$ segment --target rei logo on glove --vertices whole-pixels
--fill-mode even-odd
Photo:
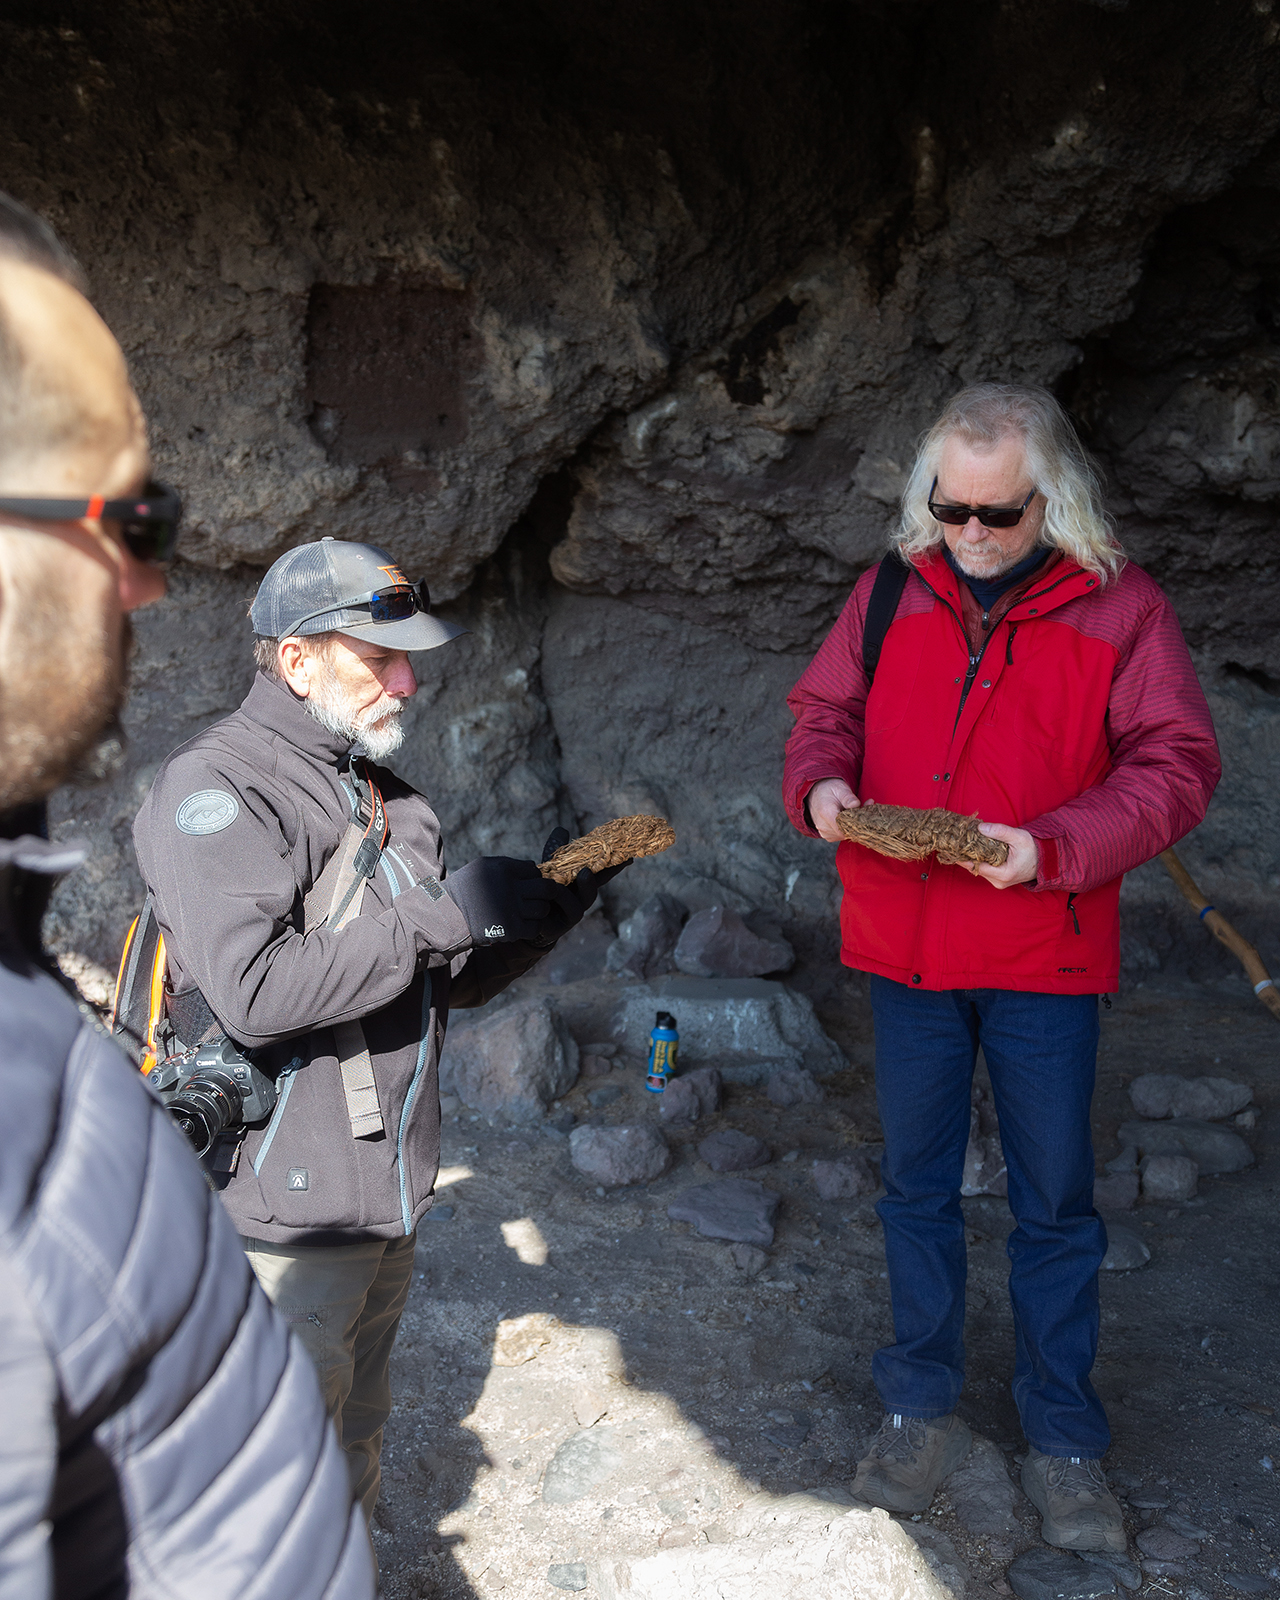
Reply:
[[[495,939],[501,939],[505,937],[505,931],[503,925],[493,925],[485,928],[484,933],[484,938]]]

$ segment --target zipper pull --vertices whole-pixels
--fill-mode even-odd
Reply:
[[[1075,934],[1079,936],[1081,931],[1077,913],[1074,904],[1076,893],[1074,892],[1068,896],[1067,908],[1073,921]]]
[[[969,664],[965,679],[965,683],[966,687],[970,686],[975,678],[981,662],[981,657],[970,654],[969,659]]]

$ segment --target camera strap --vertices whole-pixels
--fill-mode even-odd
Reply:
[[[306,932],[327,926],[337,933],[360,912],[365,886],[376,871],[389,835],[382,797],[361,757],[352,757],[350,771],[357,793],[356,812],[337,850],[304,899],[303,918]],[[370,1055],[360,1021],[333,1023],[332,1028],[353,1139],[372,1137],[385,1132]]]

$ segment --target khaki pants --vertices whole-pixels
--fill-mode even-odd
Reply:
[[[400,1239],[364,1241],[333,1247],[286,1246],[249,1238],[242,1240],[249,1261],[264,1291],[302,1341],[315,1362],[326,1405],[346,1454],[355,1493],[371,1521],[380,1485],[380,1452],[384,1424],[391,1410],[389,1361],[412,1277],[415,1236]]]

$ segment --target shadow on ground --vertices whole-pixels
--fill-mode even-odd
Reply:
[[[841,1031],[852,1068],[829,1082],[826,1104],[779,1112],[758,1089],[731,1088],[718,1115],[670,1139],[676,1159],[667,1175],[643,1188],[600,1193],[570,1166],[567,1138],[547,1129],[504,1130],[464,1113],[447,1117],[437,1216],[420,1227],[416,1277],[394,1363],[395,1408],[386,1436],[384,1489],[374,1532],[387,1596],[554,1596],[558,1586],[595,1593],[591,1563],[732,1538],[752,1506],[799,1491],[843,1498],[864,1439],[880,1419],[869,1359],[890,1328],[882,1246],[871,1200],[821,1202],[811,1182],[811,1161],[875,1139],[868,1015],[855,997]],[[1094,1123],[1099,1164],[1116,1153],[1115,1128],[1130,1113],[1125,1084],[1142,1071],[1208,1072],[1249,1081],[1264,1115],[1252,1137],[1260,1164],[1244,1174],[1202,1180],[1200,1196],[1182,1207],[1142,1207],[1122,1220],[1148,1242],[1152,1261],[1139,1272],[1103,1274],[1103,1340],[1096,1375],[1116,1436],[1108,1467],[1141,1505],[1131,1505],[1131,1538],[1149,1523],[1181,1518],[1206,1534],[1181,1571],[1145,1574],[1146,1592],[1230,1597],[1277,1568],[1275,1477],[1264,1464],[1280,1453],[1275,1338],[1277,1028],[1240,982],[1136,990],[1105,1017]],[[970,1252],[969,1373],[961,1414],[1001,1450],[1015,1478],[1023,1444],[1009,1394],[1013,1341],[1005,1289],[1008,1212],[1002,1199],[966,1200]],[[711,1179],[695,1143],[714,1126],[737,1127],[770,1140],[774,1161],[750,1174],[783,1195],[774,1245],[756,1276],[739,1270],[728,1247],[667,1219],[667,1205],[686,1185]],[[944,1492],[926,1522],[967,1571],[969,1597],[1010,1593],[1003,1571],[1015,1554],[1038,1543],[1038,1519],[1023,1500],[1004,1535],[973,1534]],[[603,1080],[585,1080],[565,1101],[582,1119],[627,1124],[655,1116],[636,1054]],[[603,1083],[622,1092],[604,1109],[585,1099]]]

